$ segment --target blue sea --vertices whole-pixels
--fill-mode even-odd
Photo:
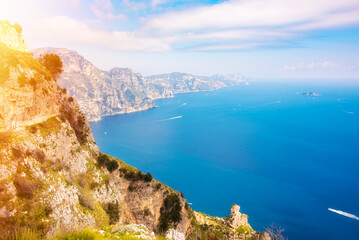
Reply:
[[[101,151],[119,158],[145,172],[149,172],[157,179],[183,193],[194,210],[221,217],[228,216],[230,207],[234,203],[241,205],[241,212],[249,215],[249,222],[255,230],[261,231],[273,223],[285,229],[284,234],[289,239],[359,239],[359,220],[354,218],[359,215],[359,86],[337,84],[263,81],[264,82],[252,82],[247,86],[239,86],[208,92],[178,94],[174,98],[155,100],[157,107],[146,111],[105,117],[101,121],[91,123],[95,139]],[[329,208],[356,215],[348,217],[328,210]],[[303,92],[318,92],[321,96],[303,96]]]

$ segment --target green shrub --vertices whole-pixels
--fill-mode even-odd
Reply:
[[[107,162],[106,167],[110,173],[111,173],[116,170],[118,169],[119,165],[117,161],[115,160],[111,160]]]
[[[149,173],[145,174],[144,175],[143,180],[146,182],[151,182],[153,178],[151,174]]]
[[[44,163],[46,158],[46,157],[45,153],[41,150],[39,149],[35,149],[33,152],[33,157],[38,161],[42,163]]]
[[[131,192],[135,191],[136,189],[136,188],[132,183],[128,186],[128,190]]]
[[[37,127],[32,125],[33,126],[31,126],[27,129],[31,132],[30,133],[34,134],[37,133],[38,129]]]
[[[157,191],[161,189],[162,184],[161,183],[157,183],[155,186],[155,190]]]
[[[124,174],[124,178],[130,181],[134,181],[132,182],[138,181],[151,182],[153,178],[151,174],[149,173],[147,173],[145,174],[140,171],[134,172],[136,171],[128,171],[126,168],[122,167],[121,169],[120,167],[120,172]]]
[[[95,209],[95,205],[93,200],[89,194],[83,191],[81,191],[79,197],[78,195],[79,199],[79,203],[83,206],[91,210],[94,210]]]
[[[55,79],[56,79],[60,76],[63,71],[63,63],[61,59],[58,55],[52,53],[41,56],[40,55],[40,59],[39,59],[44,66],[51,72]]]
[[[83,188],[84,188],[88,187],[89,183],[89,179],[87,175],[84,173],[80,174],[77,177],[77,181],[79,185]]]
[[[106,212],[110,220],[110,224],[116,224],[118,222],[119,218],[119,206],[118,202],[112,202],[114,203],[109,203],[105,204],[104,209]]]
[[[180,201],[180,199],[178,195],[174,193],[172,193],[165,198],[162,204],[162,206],[160,210],[161,215],[159,221],[159,232],[165,232],[170,228],[175,228],[180,221],[182,220],[181,211],[182,207]]]
[[[19,230],[15,231],[15,233],[10,235],[9,237],[3,239],[16,240],[38,240],[42,239],[39,233],[33,229],[29,228],[24,228]]]
[[[83,231],[68,234],[54,238],[57,240],[100,240],[105,239],[101,234],[91,229],[84,229]]]
[[[104,154],[100,154],[97,159],[98,166],[102,167],[106,167],[109,172],[111,173],[119,168],[119,165],[117,161],[115,160],[110,160],[110,158],[106,155]]]
[[[36,91],[37,87],[37,81],[33,78],[31,78],[29,82],[33,89],[33,91]]]
[[[17,190],[18,194],[18,196],[22,198],[26,198],[31,199],[33,196],[35,192],[38,185],[37,183],[25,177],[18,175],[16,175],[14,180],[14,184]]]
[[[105,167],[110,160],[108,156],[104,154],[100,154],[97,159],[97,162],[100,167]]]
[[[25,155],[25,154],[24,150],[18,147],[14,148],[13,146],[12,151],[12,153],[15,159],[23,159]]]

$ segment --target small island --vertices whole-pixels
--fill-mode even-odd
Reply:
[[[312,96],[316,97],[317,96],[322,96],[320,94],[313,92],[305,92],[301,94],[304,96]]]

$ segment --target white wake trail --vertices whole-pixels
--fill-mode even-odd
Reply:
[[[183,117],[181,116],[178,116],[170,118],[160,120],[154,121],[152,122],[160,122],[173,120],[178,119]]]
[[[341,215],[354,219],[359,221],[359,217],[353,214],[348,213],[343,211],[337,210],[330,208],[328,208],[328,210]]]

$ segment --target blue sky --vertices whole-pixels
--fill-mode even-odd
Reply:
[[[47,47],[62,47],[76,50],[102,69],[107,70],[115,66],[132,68],[146,75],[176,71],[207,75],[218,73],[234,73],[239,72],[253,78],[309,79],[348,78],[359,78],[359,0],[251,0],[205,1],[185,0],[180,1],[160,0],[137,1],[133,0],[61,0],[55,1],[35,0],[31,1],[21,0],[6,1],[0,0],[0,18],[21,24],[24,28],[23,35],[30,48]]]

